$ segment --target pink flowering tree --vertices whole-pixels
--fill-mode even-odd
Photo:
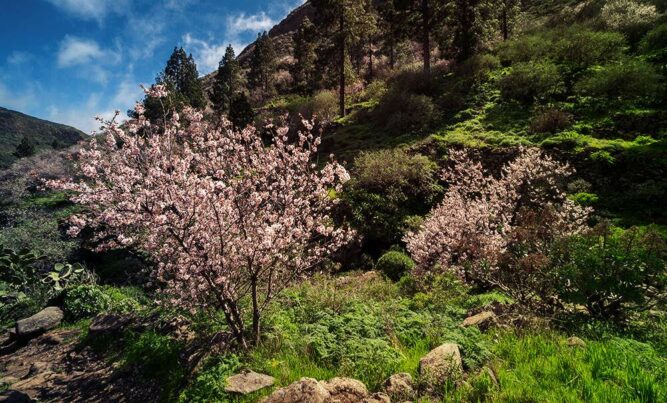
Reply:
[[[73,191],[73,202],[85,207],[84,212],[71,218],[70,234],[75,235],[85,227],[96,229],[96,239],[101,248],[134,247],[149,253],[157,264],[154,275],[169,297],[168,303],[191,310],[215,308],[223,311],[229,328],[242,346],[246,347],[245,329],[239,299],[249,297],[252,308],[252,325],[255,342],[259,341],[261,312],[275,295],[291,283],[314,271],[330,255],[349,241],[353,235],[348,229],[336,226],[332,217],[332,210],[337,202],[333,196],[350,177],[342,166],[332,161],[318,169],[312,160],[321,139],[310,134],[310,122],[303,122],[308,131],[299,133],[297,142],[288,142],[286,127],[273,128],[274,136],[268,147],[252,126],[237,132],[226,120],[215,125],[204,120],[201,112],[186,108],[182,117],[175,113],[161,126],[154,125],[145,118],[143,105],[137,104],[135,118],[119,126],[112,120],[103,126],[103,137],[98,137],[79,153],[80,179],[50,182],[52,187]],[[154,87],[146,92],[157,98],[166,96],[163,87]]]
[[[533,269],[545,267],[547,250],[558,238],[579,232],[585,228],[590,211],[572,202],[560,189],[563,179],[572,174],[573,169],[554,160],[536,148],[519,149],[518,155],[503,167],[499,177],[485,171],[479,161],[474,161],[466,151],[450,151],[451,167],[443,171],[443,180],[450,185],[442,202],[431,211],[420,230],[404,237],[408,250],[417,264],[417,273],[421,275],[448,270],[458,274],[467,281],[497,286],[519,299],[528,300],[542,292],[534,287],[542,280],[539,271]]]

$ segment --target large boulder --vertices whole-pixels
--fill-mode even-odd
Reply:
[[[265,403],[329,403],[331,396],[329,392],[323,385],[313,378],[302,378],[302,379],[276,391],[266,398],[261,401]]]
[[[463,327],[476,326],[482,330],[486,329],[492,325],[495,321],[496,316],[494,312],[490,311],[485,311],[469,317],[464,320],[462,324]]]
[[[98,314],[92,321],[89,327],[89,335],[94,336],[110,335],[117,334],[124,330],[132,321],[132,317],[128,315],[114,314]]]
[[[15,334],[17,338],[27,338],[45,332],[58,326],[61,322],[64,316],[63,311],[57,307],[48,307],[30,317],[17,321],[15,329]]]
[[[413,387],[413,381],[412,376],[408,373],[399,373],[391,376],[385,381],[383,389],[389,397],[395,401],[403,402],[404,401],[412,400],[417,396]]]
[[[326,390],[330,393],[331,399],[337,403],[355,403],[360,402],[365,398],[369,397],[369,393],[365,385],[361,382],[357,380],[349,378],[338,378],[338,377],[322,383]]]
[[[263,374],[257,373],[253,371],[247,371],[233,375],[227,378],[225,390],[228,392],[242,394],[244,395],[252,393],[267,387],[271,386],[275,383],[275,379],[273,377]]]
[[[434,349],[421,359],[419,365],[420,380],[428,391],[433,391],[438,389],[449,380],[455,381],[461,377],[463,371],[462,360],[458,344],[446,343]]]
[[[384,393],[378,392],[380,393],[375,393],[369,397],[362,400],[361,403],[391,403],[391,400],[389,396]]]

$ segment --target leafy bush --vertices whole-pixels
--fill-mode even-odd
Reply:
[[[137,312],[141,310],[143,306],[148,304],[148,300],[141,289],[132,287],[125,287],[119,288],[111,286],[104,286],[103,291],[109,298],[109,309],[110,311],[124,314]]]
[[[181,392],[178,401],[185,403],[204,403],[216,401],[226,401],[230,398],[229,393],[225,391],[226,379],[240,369],[241,365],[237,356],[233,355],[227,355],[220,358],[213,363],[208,363],[204,370],[199,373],[194,380],[185,390]]]
[[[642,41],[641,46],[642,52],[649,55],[650,60],[657,63],[667,63],[667,23],[664,23],[657,26],[649,32],[647,34]]]
[[[601,225],[589,233],[571,238],[558,245],[553,253],[553,272],[559,281],[557,292],[559,297],[566,302],[585,306],[591,315],[604,319],[622,317],[630,309],[643,309],[664,297],[664,293],[667,288],[667,273],[665,263],[667,256],[667,248],[659,233],[653,230],[642,230],[635,228],[624,230],[612,228],[606,225]]]
[[[533,133],[556,133],[566,129],[572,125],[572,115],[554,108],[549,108],[542,111],[535,115],[530,124],[530,131]]]
[[[527,63],[520,63],[513,66],[508,74],[501,78],[500,85],[502,96],[507,100],[513,100],[528,104],[538,101],[546,101],[562,93],[564,89],[564,84],[556,65],[550,62],[529,62]]]
[[[82,285],[67,290],[65,296],[63,304],[66,315],[72,320],[76,320],[94,316],[108,309],[110,305],[111,301],[108,295],[104,293],[100,287],[92,285]]]
[[[423,155],[411,155],[401,149],[393,149],[374,152],[366,152],[359,155],[355,160],[352,180],[348,182],[341,196],[345,202],[351,215],[351,220],[358,231],[362,233],[368,242],[378,244],[386,247],[400,241],[401,233],[410,227],[410,222],[414,221],[413,216],[423,214],[428,211],[431,203],[440,190],[435,178],[436,165]]]
[[[534,34],[536,35],[526,35],[507,41],[505,41],[498,45],[497,50],[498,56],[501,62],[505,64],[523,63],[535,60],[543,60],[550,57],[553,45],[550,40],[543,35]]]
[[[622,32],[628,37],[631,43],[636,43],[658,18],[658,13],[656,7],[637,0],[609,0],[603,7],[600,14],[600,20],[605,27]]]
[[[581,94],[597,97],[628,99],[645,98],[652,98],[659,93],[662,87],[661,82],[662,77],[656,72],[654,67],[648,63],[634,59],[630,59],[617,63],[601,67],[577,83],[575,90]]]
[[[397,282],[403,275],[408,274],[415,264],[409,256],[402,252],[398,251],[389,251],[382,256],[378,261],[376,265],[387,277]]]
[[[561,35],[554,38],[554,60],[565,66],[568,74],[575,74],[596,65],[620,59],[624,53],[626,46],[626,42],[623,35],[613,32],[595,31],[579,26],[573,26],[562,31]]]
[[[393,87],[381,98],[380,102],[373,112],[372,115],[376,125],[392,132],[397,133],[409,133],[423,130],[430,126],[434,119],[436,114],[436,107],[432,99],[425,95],[402,92]]]
[[[312,116],[316,116],[318,120],[327,121],[325,122],[331,121],[338,116],[339,108],[338,101],[338,97],[335,91],[323,90],[316,93],[311,100],[311,104]]]
[[[500,66],[500,61],[496,56],[488,54],[477,54],[463,62],[458,68],[459,72],[465,75],[473,77],[477,79],[484,79],[491,72],[499,68]]]
[[[582,206],[592,206],[599,201],[599,196],[593,193],[581,192],[570,196],[570,199]]]

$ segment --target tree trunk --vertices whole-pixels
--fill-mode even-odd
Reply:
[[[369,83],[373,80],[374,76],[374,71],[373,58],[374,54],[373,47],[373,41],[371,38],[369,41],[369,80],[368,78]]]
[[[253,322],[252,324],[254,343],[255,346],[259,345],[261,340],[260,321],[260,315],[258,299],[257,286],[257,278],[252,278],[251,281],[252,306],[253,308]]]
[[[395,65],[395,40],[392,38],[390,41],[389,57],[389,61],[390,69],[393,70]]]
[[[422,34],[423,36],[422,41],[423,63],[424,73],[427,80],[430,79],[431,68],[430,63],[430,15],[429,0],[422,0],[422,7],[421,5],[422,13]]]
[[[236,339],[242,349],[248,349],[248,344],[245,338],[244,331],[244,325],[239,311],[238,306],[235,302],[229,299],[224,299],[222,307],[226,320],[232,334]]]
[[[343,117],[346,115],[345,106],[345,64],[346,48],[345,50],[346,43],[345,32],[344,34],[345,22],[344,17],[341,13],[341,17],[339,19],[339,33],[340,37],[339,62],[339,102],[340,116]]]
[[[509,39],[509,31],[508,22],[507,9],[503,8],[501,16],[501,21],[503,40],[506,41]]]

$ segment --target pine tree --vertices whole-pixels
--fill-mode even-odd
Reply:
[[[489,0],[454,0],[454,12],[452,18],[452,25],[454,26],[453,49],[456,56],[457,60],[462,61],[468,59],[476,53],[490,35],[493,29],[492,25],[495,18],[497,4]]]
[[[377,3],[377,7],[380,18],[379,25],[380,30],[384,38],[383,42],[389,58],[389,65],[392,70],[395,66],[396,60],[396,51],[397,45],[407,36],[408,28],[406,23],[407,15],[405,9],[396,4],[396,0],[382,0]]]
[[[317,46],[316,37],[316,31],[315,27],[307,16],[293,37],[294,43],[294,56],[295,62],[291,67],[290,72],[294,82],[294,91],[305,94],[311,94],[315,87],[315,80],[317,56],[316,50]]]
[[[21,141],[17,146],[13,154],[17,158],[22,158],[31,156],[35,154],[35,145],[33,141],[28,137],[24,136]]]
[[[254,113],[249,101],[244,92],[240,92],[233,97],[231,104],[229,115],[230,120],[237,129],[243,129],[254,121]]]
[[[225,55],[220,62],[215,78],[210,96],[214,109],[220,112],[230,111],[233,98],[240,88],[241,72],[240,64],[236,59],[233,47],[230,44],[226,49]]]
[[[498,17],[499,19],[500,30],[504,41],[508,40],[514,28],[516,21],[517,17],[521,11],[520,6],[520,0],[501,0],[499,4],[500,8]]]
[[[253,52],[248,77],[250,88],[261,93],[260,95],[263,100],[274,93],[274,74],[276,70],[276,55],[272,40],[265,31],[264,33],[258,35]]]
[[[376,27],[375,17],[372,12],[370,0],[311,0],[312,5],[316,8],[317,25],[332,33],[337,53],[336,59],[339,89],[339,101],[340,115],[345,116],[346,65],[349,60],[348,48],[357,43]]]
[[[199,78],[197,67],[192,55],[188,55],[182,47],[180,48],[175,48],[166,64],[164,71],[159,74],[156,78],[156,83],[166,85],[170,93],[168,99],[164,101],[149,97],[145,97],[146,116],[152,120],[164,118],[164,113],[173,110],[179,111],[186,105],[199,109],[203,109],[206,105],[206,100],[201,82]],[[168,111],[163,110],[163,104],[166,109]]]

